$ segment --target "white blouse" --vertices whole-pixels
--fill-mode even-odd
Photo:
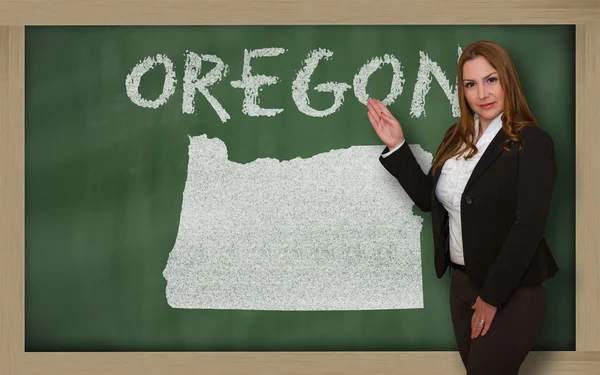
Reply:
[[[461,215],[461,198],[465,187],[475,166],[492,140],[502,128],[502,123],[501,118],[503,113],[500,113],[489,125],[482,136],[476,144],[478,151],[471,159],[465,160],[463,157],[451,158],[446,161],[443,166],[440,177],[436,186],[436,195],[438,199],[449,213],[449,225],[450,239],[449,237],[450,257],[451,261],[464,266]],[[475,114],[475,139],[477,138],[479,130],[479,118]],[[401,147],[403,143],[381,156],[386,157]]]
[[[440,177],[436,186],[436,194],[438,199],[449,213],[449,228],[450,236],[449,240],[450,254],[451,261],[464,266],[461,215],[461,198],[465,187],[477,163],[490,143],[502,127],[502,123],[501,119],[502,113],[500,113],[488,126],[481,137],[476,144],[478,151],[471,159],[465,160],[462,156],[458,158],[451,158],[446,161],[443,166]],[[475,118],[475,140],[479,132],[479,120],[477,116]]]

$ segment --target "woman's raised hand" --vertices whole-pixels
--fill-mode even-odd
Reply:
[[[381,102],[373,98],[369,98],[367,103],[368,111],[368,116],[371,123],[377,134],[383,143],[390,149],[394,148],[404,140],[404,136],[401,125]]]

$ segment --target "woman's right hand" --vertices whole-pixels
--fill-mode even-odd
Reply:
[[[373,98],[369,98],[367,103],[368,111],[368,116],[371,123],[377,134],[383,143],[391,150],[404,141],[404,136],[401,125],[381,102]]]

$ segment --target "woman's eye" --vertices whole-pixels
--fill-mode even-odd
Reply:
[[[473,84],[474,83],[470,82],[466,84],[465,83],[465,87],[470,88],[468,87],[472,87]]]
[[[498,80],[497,79],[496,77],[495,77],[490,77],[488,81],[492,83]]]

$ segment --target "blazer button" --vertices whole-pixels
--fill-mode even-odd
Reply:
[[[471,205],[473,201],[471,197],[469,196],[468,195],[465,199],[465,202],[470,205],[470,203]]]

